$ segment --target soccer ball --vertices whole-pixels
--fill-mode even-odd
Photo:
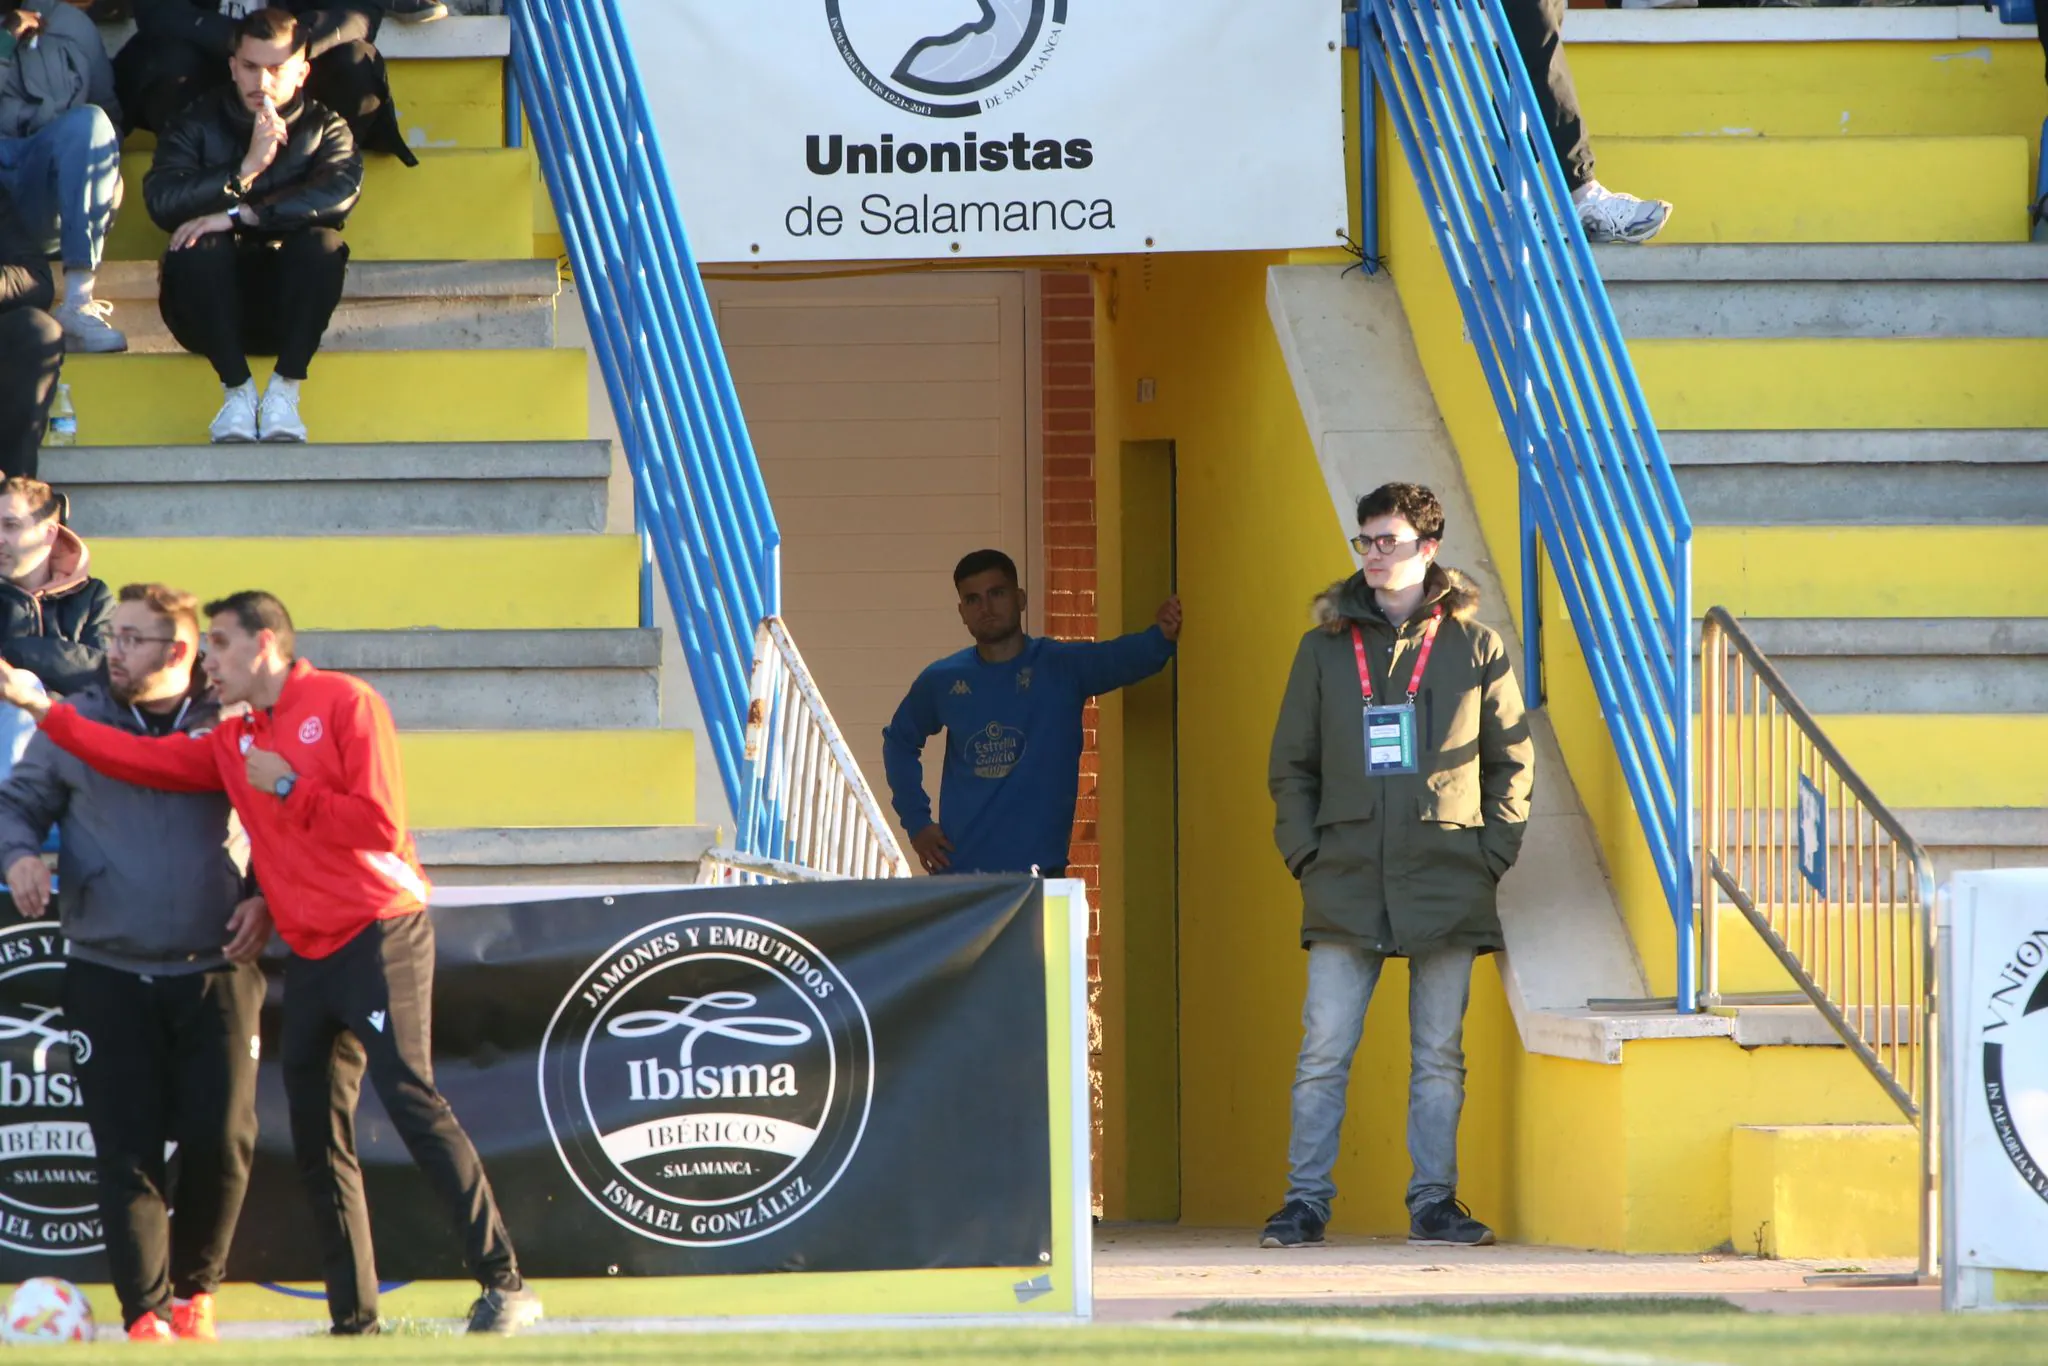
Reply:
[[[93,1341],[95,1331],[92,1311],[85,1295],[75,1285],[56,1277],[35,1277],[21,1283],[13,1293],[0,1326],[0,1339],[10,1344],[31,1345]]]

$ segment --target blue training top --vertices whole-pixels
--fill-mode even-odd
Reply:
[[[893,806],[906,831],[914,836],[932,823],[930,803],[924,790],[921,752],[926,739],[944,728],[946,748],[940,795],[942,826],[953,847],[950,872],[1023,872],[1066,868],[1076,805],[1085,700],[1136,683],[1162,670],[1176,649],[1156,627],[1106,642],[1068,642],[1029,637],[1018,657],[1000,664],[985,663],[973,647],[934,663],[920,674],[884,732],[884,760]]]

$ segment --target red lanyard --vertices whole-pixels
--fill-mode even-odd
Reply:
[[[1411,705],[1415,702],[1425,676],[1442,615],[1441,606],[1433,610],[1430,622],[1417,652],[1407,691],[1407,702]],[[1374,699],[1365,643],[1361,629],[1354,622],[1351,631],[1363,699],[1366,705],[1371,705]]]

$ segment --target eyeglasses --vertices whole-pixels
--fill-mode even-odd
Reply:
[[[135,649],[145,643],[165,643],[175,640],[177,637],[144,636],[132,631],[116,631],[108,641],[108,647],[112,652],[126,653]]]
[[[1370,536],[1362,534],[1352,537],[1349,544],[1361,556],[1371,551],[1376,551],[1383,556],[1392,556],[1403,546],[1420,544],[1420,538],[1404,538],[1389,534]]]

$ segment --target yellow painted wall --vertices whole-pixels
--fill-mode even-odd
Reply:
[[[1180,585],[1189,620],[1181,645],[1181,1220],[1190,1224],[1253,1224],[1279,1206],[1286,1182],[1285,1153],[1305,959],[1298,942],[1299,896],[1272,846],[1265,762],[1280,695],[1312,594],[1351,568],[1265,305],[1266,271],[1279,257],[1233,254],[1118,259],[1105,266],[1098,365],[1098,450],[1108,455],[1126,441],[1173,440],[1178,453]],[[1398,964],[1383,982],[1353,1074],[1351,1115],[1337,1173],[1340,1229],[1353,1233],[1405,1231],[1406,977]],[[1507,1196],[1509,1103],[1516,1041],[1496,970],[1481,965],[1466,1034],[1470,1093],[1463,1132],[1463,1194],[1482,1217],[1502,1218]],[[1098,456],[1101,487],[1115,485],[1114,456]],[[1155,402],[1135,401],[1140,378],[1155,381]],[[1106,502],[1098,511],[1105,528],[1117,519]]]

